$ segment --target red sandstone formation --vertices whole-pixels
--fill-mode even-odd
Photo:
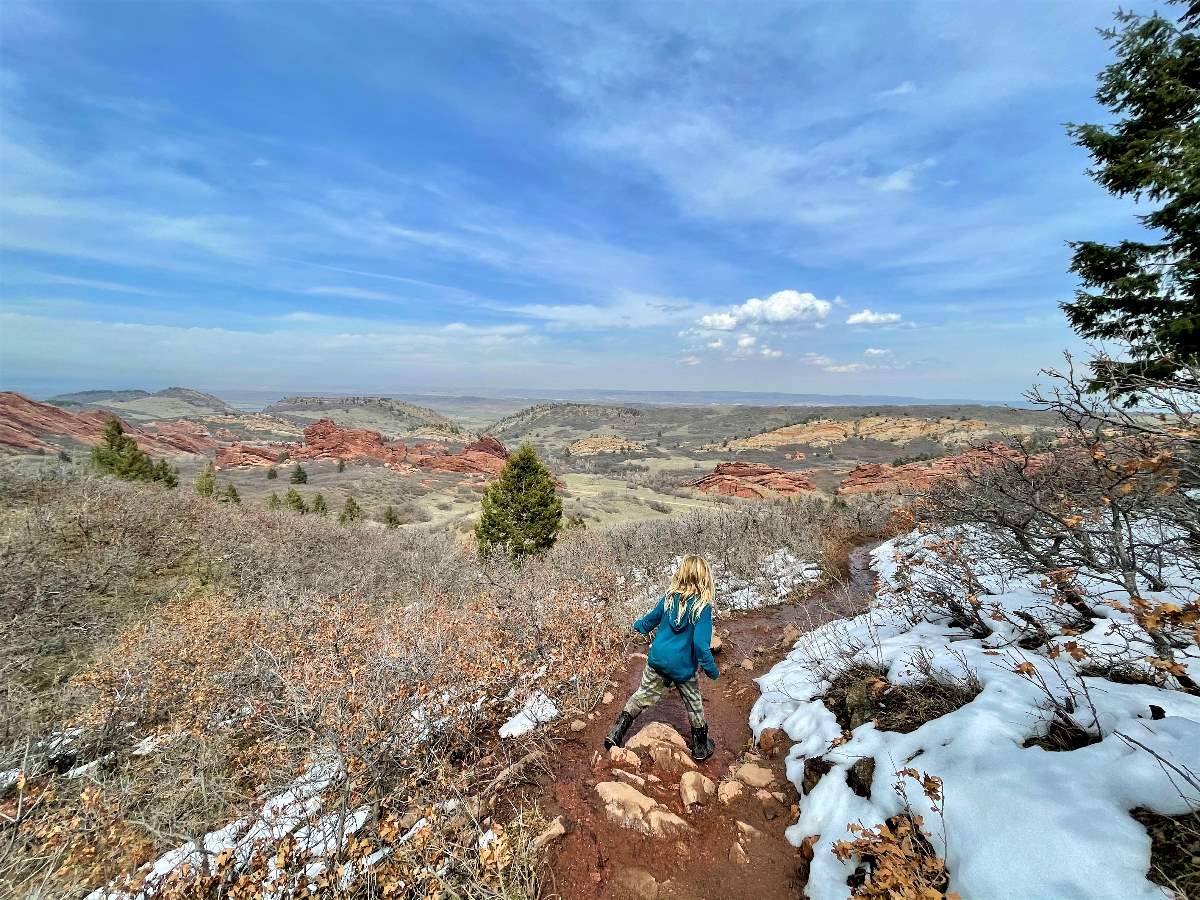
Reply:
[[[1001,457],[1015,461],[1024,460],[1022,454],[999,443],[989,447],[969,450],[964,453],[935,460],[927,464],[913,463],[897,466],[874,464],[861,465],[850,471],[836,492],[840,495],[871,493],[909,494],[921,492],[940,480],[958,478],[970,472],[998,465]]]
[[[304,444],[290,449],[292,457],[299,460],[312,459],[331,459],[352,460],[368,458],[376,459],[391,465],[399,465],[404,463],[408,454],[406,446],[400,442],[385,442],[379,432],[367,429],[348,428],[338,425],[329,419],[321,419],[304,428]]]
[[[219,469],[243,466],[272,466],[278,462],[283,449],[257,447],[242,443],[238,443],[228,447],[219,447],[216,452],[214,466]]]
[[[485,436],[457,453],[451,453],[440,445],[424,442],[408,447],[401,441],[387,442],[378,431],[343,427],[326,418],[305,427],[303,444],[296,445],[288,444],[269,449],[240,444],[218,450],[215,463],[218,468],[241,465],[274,465],[281,451],[286,450],[294,460],[334,459],[347,460],[375,459],[392,468],[407,469],[412,466],[443,471],[497,476],[509,455],[503,445],[494,438]]]
[[[178,420],[165,420],[152,423],[149,427],[153,429],[152,433],[159,441],[186,453],[201,454],[215,447],[216,443],[205,425],[183,419]]]
[[[104,428],[115,415],[105,410],[90,410],[74,413],[56,406],[35,402],[15,392],[0,392],[0,448],[22,451],[44,451],[56,449],[47,439],[66,439],[93,446],[101,441]],[[189,422],[158,422],[155,431],[145,431],[120,420],[126,433],[133,437],[143,451],[153,454],[200,453],[216,445],[203,427]]]
[[[489,436],[485,436],[465,447],[458,454],[450,455],[442,448],[438,448],[442,454],[428,455],[418,459],[414,453],[412,461],[417,465],[438,470],[487,475],[491,477],[498,476],[508,456],[508,452],[498,440]]]
[[[788,472],[765,464],[741,462],[721,463],[710,473],[698,479],[684,483],[684,487],[692,487],[705,492],[750,499],[765,499],[772,496],[797,494],[817,490],[804,472]]]

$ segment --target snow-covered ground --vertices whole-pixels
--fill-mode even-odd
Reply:
[[[784,547],[762,557],[758,562],[758,570],[748,576],[729,571],[718,562],[712,562],[712,568],[716,595],[714,605],[719,616],[723,611],[747,611],[783,603],[799,586],[821,580],[822,568],[815,563],[801,559]],[[646,595],[647,609],[655,603],[683,560],[683,556],[677,556],[661,568],[657,576],[649,579],[644,571],[634,571],[631,576],[635,585],[649,581],[652,585]]]
[[[761,693],[749,720],[756,737],[767,727],[781,727],[795,743],[786,758],[788,775],[800,791],[806,757],[821,757],[833,767],[800,802],[800,818],[786,832],[793,845],[817,834],[808,889],[810,900],[845,899],[856,860],[840,861],[830,850],[836,842],[853,839],[848,823],[874,827],[903,810],[905,801],[894,788],[900,769],[911,768],[943,779],[942,811],[909,779],[906,797],[950,871],[950,889],[972,900],[1044,897],[1059,900],[1163,900],[1165,891],[1145,878],[1150,864],[1150,837],[1128,811],[1142,807],[1170,816],[1200,808],[1200,699],[1181,691],[1078,674],[1093,659],[1145,667],[1154,645],[1128,614],[1099,603],[1090,626],[1065,633],[1050,624],[1051,643],[1030,651],[1016,644],[1023,613],[1048,623],[1054,603],[1041,579],[998,575],[1002,568],[988,564],[986,535],[957,533],[980,561],[974,572],[990,595],[979,596],[991,634],[981,640],[966,634],[936,610],[906,601],[903,586],[930,584],[936,577],[936,557],[915,531],[884,544],[872,553],[881,588],[871,611],[856,618],[831,623],[803,637],[787,657],[758,680]],[[886,680],[895,686],[922,680],[918,668],[945,679],[962,680],[969,669],[983,689],[967,704],[906,734],[879,730],[872,721],[857,727],[845,743],[837,719],[818,698],[828,690],[830,669],[820,663],[841,658],[886,670]],[[1074,721],[1101,740],[1078,749],[1054,752],[1022,744],[1047,733],[1057,707],[1075,710]],[[864,756],[876,761],[869,799],[847,786],[846,771]],[[1178,569],[1166,593],[1141,595],[1156,602],[1194,598],[1199,587]],[[1076,582],[1099,598],[1100,586],[1082,574]],[[1193,676],[1200,671],[1193,646],[1188,662]],[[1109,591],[1103,600],[1129,600]]]

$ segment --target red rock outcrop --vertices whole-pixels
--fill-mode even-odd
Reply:
[[[1022,454],[1003,445],[997,444],[990,447],[973,449],[957,455],[944,457],[928,463],[911,463],[899,466],[872,464],[861,465],[850,471],[836,492],[840,495],[871,493],[907,494],[918,493],[943,480],[959,478],[974,471],[998,465],[1002,458],[1017,461],[1025,459]]]
[[[442,455],[429,455],[421,459],[411,460],[417,465],[438,470],[487,475],[491,477],[498,476],[508,457],[507,449],[497,440],[490,436],[484,436],[475,442],[466,446],[458,454],[446,454],[444,449]]]
[[[258,447],[242,443],[238,443],[228,447],[219,447],[216,452],[214,460],[214,466],[219,469],[243,466],[271,466],[277,463],[283,450],[281,449]]]
[[[373,458],[395,469],[408,469],[413,466],[443,471],[497,476],[509,454],[498,440],[486,435],[455,454],[440,445],[424,442],[408,447],[401,441],[386,442],[380,433],[369,429],[347,428],[325,418],[305,427],[303,444],[284,444],[269,448],[256,447],[241,443],[217,451],[215,465],[220,468],[243,465],[274,465],[284,450],[295,460],[336,459],[349,461]]]
[[[75,413],[50,404],[39,403],[14,392],[0,392],[0,447],[19,451],[54,450],[53,439],[65,439],[93,446],[102,440],[103,430],[114,415],[106,410],[87,410]],[[143,451],[153,454],[200,453],[216,445],[203,427],[191,422],[160,422],[154,431],[142,430],[120,419],[126,433],[133,437]]]
[[[201,454],[216,447],[216,442],[205,425],[184,419],[177,420],[163,420],[152,423],[149,427],[153,429],[150,433],[160,441],[181,451],[196,454]]]
[[[765,464],[741,462],[721,463],[710,473],[696,480],[685,482],[683,486],[721,495],[753,499],[765,499],[772,496],[797,494],[817,490],[806,474],[798,471],[789,472]]]
[[[328,419],[321,419],[304,428],[304,443],[290,450],[291,456],[298,460],[321,459],[339,459],[348,461],[367,458],[376,459],[388,464],[399,465],[404,463],[408,454],[406,446],[401,442],[385,442],[381,434],[374,430],[343,427]]]

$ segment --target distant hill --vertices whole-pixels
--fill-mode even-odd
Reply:
[[[141,390],[91,390],[57,395],[45,402],[68,410],[103,409],[112,411],[131,421],[146,421],[168,419],[191,418],[208,415],[226,415],[238,412],[222,400],[210,394],[182,387],[172,387],[156,392]]]
[[[589,433],[597,429],[629,422],[643,415],[643,410],[634,407],[576,403],[548,403],[531,406],[494,422],[485,431],[503,440],[527,437],[533,433],[561,432],[562,436],[579,433]]]
[[[295,396],[282,399],[266,408],[263,413],[300,422],[308,422],[326,418],[346,427],[365,428],[380,432],[385,438],[426,437],[444,440],[461,440],[470,436],[461,426],[433,409],[385,397],[314,397]]]

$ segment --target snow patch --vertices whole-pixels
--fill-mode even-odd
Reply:
[[[971,638],[930,608],[917,618],[892,593],[906,578],[918,583],[937,577],[924,536],[914,532],[876,548],[872,558],[882,586],[872,610],[853,619],[833,622],[801,638],[787,657],[758,680],[761,694],[749,719],[756,738],[766,727],[782,728],[795,742],[786,759],[787,775],[801,792],[806,758],[821,757],[833,767],[800,802],[800,818],[785,832],[792,845],[817,834],[807,892],[811,900],[842,900],[850,895],[846,882],[858,860],[839,861],[830,850],[837,841],[850,840],[849,822],[875,827],[904,809],[904,801],[893,788],[899,769],[910,767],[942,778],[944,799],[940,814],[914,781],[907,781],[907,799],[950,871],[950,889],[974,900],[1026,897],[1086,898],[1093,900],[1162,900],[1164,890],[1147,880],[1151,841],[1128,811],[1141,806],[1170,816],[1200,808],[1200,798],[1170,767],[1200,773],[1200,699],[1176,690],[1079,675],[1067,656],[1020,649],[1012,623],[985,618],[993,632],[984,639]],[[960,679],[969,668],[983,688],[969,703],[906,734],[881,731],[871,722],[854,729],[850,740],[832,748],[842,729],[819,698],[829,687],[830,663],[838,658],[883,669],[890,684],[920,681],[913,659],[920,653],[936,678]],[[975,575],[992,595],[981,598],[1007,612],[1043,612],[1052,601],[1038,578],[1006,576],[987,556],[986,535],[968,534],[967,546],[980,555]],[[1152,645],[1147,634],[1130,641],[1113,637],[1114,623],[1129,635],[1132,619],[1106,607],[1085,633],[1069,638],[1094,656],[1140,664]],[[1051,752],[1023,743],[1046,732],[1055,717],[1047,688],[1058,704],[1073,703],[1077,721],[1101,740],[1071,751]],[[847,770],[865,756],[877,761],[869,798],[860,797],[846,783]],[[1194,593],[1197,585],[1178,567],[1166,595]],[[1105,599],[1123,599],[1108,586],[1082,572],[1080,582]],[[1022,677],[1014,668],[1029,662],[1036,677]],[[1152,719],[1151,704],[1166,714]]]
[[[520,711],[507,721],[499,730],[500,737],[505,738],[523,736],[537,727],[552,721],[559,716],[559,710],[552,700],[542,691],[537,691],[526,700]]]

